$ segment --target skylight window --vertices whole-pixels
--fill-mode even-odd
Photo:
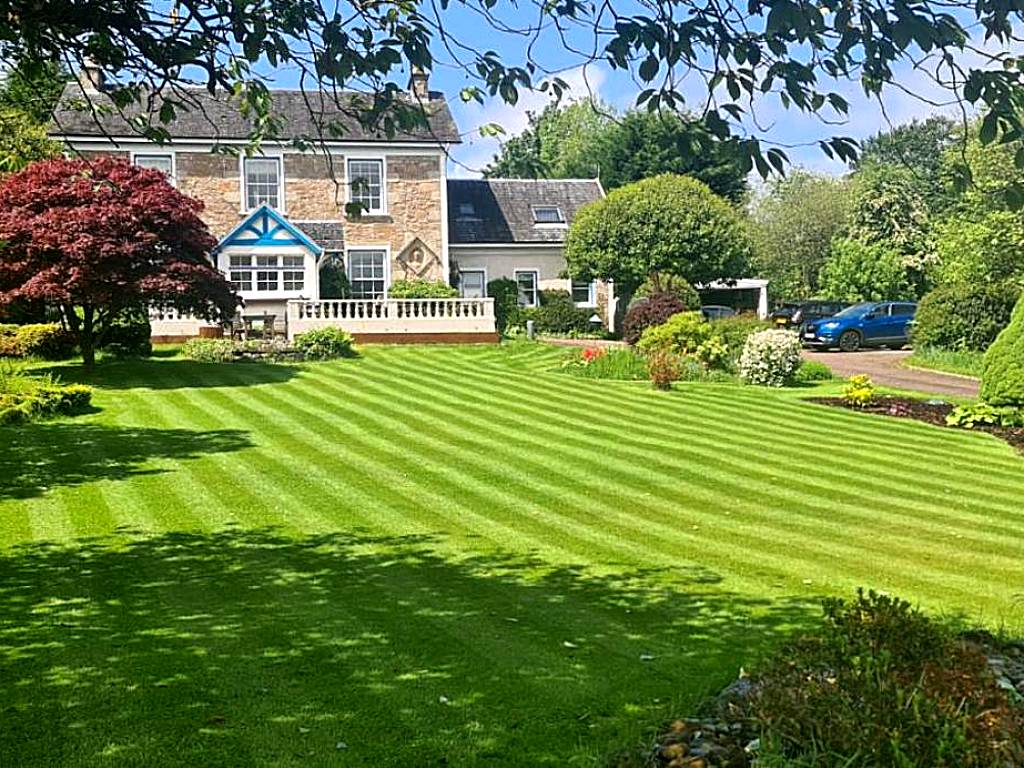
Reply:
[[[460,202],[458,208],[458,216],[464,218],[470,218],[475,216],[475,208],[473,202]]]
[[[533,206],[534,223],[538,225],[560,225],[565,224],[565,219],[559,207],[555,206]]]

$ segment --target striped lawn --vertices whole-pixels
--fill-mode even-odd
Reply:
[[[647,739],[663,718],[686,711],[816,615],[816,599],[863,585],[898,593],[940,615],[1021,631],[1024,459],[994,438],[801,403],[808,390],[779,392],[725,385],[684,385],[666,395],[639,384],[575,379],[557,371],[560,352],[539,345],[501,347],[371,348],[359,359],[303,367],[199,365],[172,358],[100,366],[94,415],[0,431],[0,766],[601,765]],[[59,372],[66,380],[85,377],[70,365]]]

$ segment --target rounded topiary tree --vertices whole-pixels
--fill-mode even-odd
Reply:
[[[751,249],[749,237],[740,215],[728,202],[713,193],[707,185],[690,178],[674,175],[660,175],[619,188],[577,212],[566,241],[566,257],[569,272],[574,278],[614,280],[620,311],[624,311],[636,290],[648,280],[657,291],[664,277],[671,276],[695,285],[743,276],[748,266]]]
[[[983,351],[989,347],[1002,329],[1008,324],[1015,304],[1021,293],[1021,287],[1009,281],[990,283],[949,284],[938,287],[924,296],[918,305],[912,330],[912,341],[915,346],[930,346],[943,348]]]
[[[982,399],[994,405],[1004,405],[1024,407],[1024,296],[1017,303],[1009,323],[989,348],[985,355],[983,364],[981,394]]]

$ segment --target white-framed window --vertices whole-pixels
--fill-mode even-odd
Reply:
[[[365,214],[380,215],[386,213],[385,175],[384,160],[379,158],[352,158],[347,161],[346,169],[349,193],[349,203],[360,203]]]
[[[175,183],[175,165],[173,152],[140,152],[132,154],[132,163],[138,167],[158,170],[164,173],[172,184]]]
[[[516,270],[514,273],[514,278],[518,288],[518,302],[521,307],[534,307],[538,306],[538,290],[539,274],[537,270]]]
[[[571,285],[571,292],[574,303],[579,307],[592,307],[596,306],[596,283],[573,279]]]
[[[564,216],[561,210],[558,206],[550,205],[533,206],[534,225],[563,226],[566,222]]]
[[[243,188],[243,199],[245,211],[253,210],[264,204],[279,210],[283,210],[282,172],[281,157],[243,157],[242,162]]]
[[[354,299],[381,299],[386,297],[388,282],[388,252],[384,249],[352,249],[347,252],[348,260],[347,274],[351,289],[351,294]]]
[[[459,282],[460,294],[462,298],[486,298],[486,270],[470,269],[468,270],[460,270],[459,274],[460,278]]]
[[[305,287],[305,258],[300,255],[242,255],[234,254],[229,256],[228,270],[230,282],[234,290],[241,292],[301,292]]]

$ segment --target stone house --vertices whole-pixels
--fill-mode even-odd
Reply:
[[[563,244],[570,221],[580,207],[604,195],[597,180],[449,180],[446,159],[461,137],[443,95],[429,90],[425,74],[413,75],[407,99],[423,107],[427,124],[389,136],[362,126],[353,116],[359,94],[331,95],[285,90],[273,91],[274,112],[283,123],[277,142],[264,142],[258,155],[229,151],[244,147],[252,126],[227,99],[198,89],[190,92],[191,107],[165,126],[170,139],[160,144],[140,136],[132,122],[142,108],[82,110],[83,96],[95,105],[106,99],[98,73],[87,71],[67,87],[55,114],[50,134],[80,155],[113,154],[164,172],[180,190],[204,202],[203,218],[219,241],[216,263],[242,297],[246,316],[270,316],[291,335],[311,327],[336,324],[363,337],[441,341],[494,337],[493,302],[486,297],[487,282],[503,276],[519,283],[521,304],[536,305],[541,289],[570,289],[578,303],[609,317],[609,290],[603,285],[575,284],[564,278]],[[444,280],[459,285],[461,299],[416,304],[388,299],[389,286],[398,279]],[[351,300],[338,301],[321,298],[320,271],[327,260],[342,266],[351,287]],[[154,335],[176,337],[198,333],[199,320],[172,315],[154,317]],[[324,139],[321,127],[330,122],[346,128],[337,138]],[[350,215],[355,202],[362,213]]]

